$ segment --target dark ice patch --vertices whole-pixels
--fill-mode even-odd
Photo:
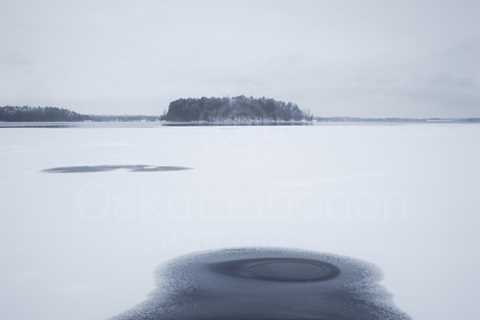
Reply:
[[[118,320],[281,320],[405,320],[410,318],[394,306],[390,294],[379,284],[381,273],[378,268],[366,262],[342,256],[286,249],[273,249],[250,248],[224,250],[188,255],[177,259],[157,270],[157,288],[144,303],[113,319]]]
[[[192,168],[176,166],[162,166],[140,165],[94,165],[90,166],[75,166],[57,167],[45,169],[44,168],[43,172],[50,173],[83,173],[100,172],[104,172],[123,169],[132,172],[151,172],[174,171],[187,170]]]

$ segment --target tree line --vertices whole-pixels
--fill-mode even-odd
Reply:
[[[51,107],[9,106],[0,107],[0,121],[11,122],[67,122],[90,121],[106,122],[109,121],[156,121],[160,120],[160,116],[128,115],[92,115],[82,114],[63,108]]]
[[[20,122],[39,121],[37,122],[46,121],[80,121],[89,120],[89,116],[77,113],[73,111],[66,109],[54,107],[36,107],[24,106],[20,107],[16,106],[5,106],[0,108],[0,121],[15,121]]]

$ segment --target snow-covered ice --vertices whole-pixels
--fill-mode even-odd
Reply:
[[[0,308],[3,319],[106,319],[126,311],[143,300],[154,287],[154,271],[157,266],[176,256],[195,251],[234,247],[289,247],[350,256],[376,264],[384,271],[383,285],[394,295],[395,304],[414,319],[477,319],[480,315],[476,303],[480,255],[478,250],[480,158],[479,147],[480,125],[431,124],[427,125],[332,125],[306,126],[226,127],[88,128],[18,128],[0,129],[0,248],[2,256],[0,267]],[[115,166],[113,170],[48,173],[51,168]],[[125,170],[136,166],[192,168],[188,170]]]

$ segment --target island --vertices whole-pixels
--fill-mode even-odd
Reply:
[[[313,116],[306,112],[301,110],[296,104],[289,102],[285,102],[263,97],[261,98],[247,97],[242,95],[234,97],[220,97],[184,98],[173,101],[169,104],[168,111],[162,116],[162,120],[170,122],[183,122],[218,123],[230,122],[235,123],[264,123],[287,122],[296,122],[309,121],[313,120]]]

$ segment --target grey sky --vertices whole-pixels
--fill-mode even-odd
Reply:
[[[200,1],[44,1],[0,0],[0,105],[51,105],[68,107],[81,112],[98,113],[160,114],[171,99],[189,96],[229,96],[240,95],[267,96],[295,102],[319,115],[388,116],[480,116],[480,1]]]

